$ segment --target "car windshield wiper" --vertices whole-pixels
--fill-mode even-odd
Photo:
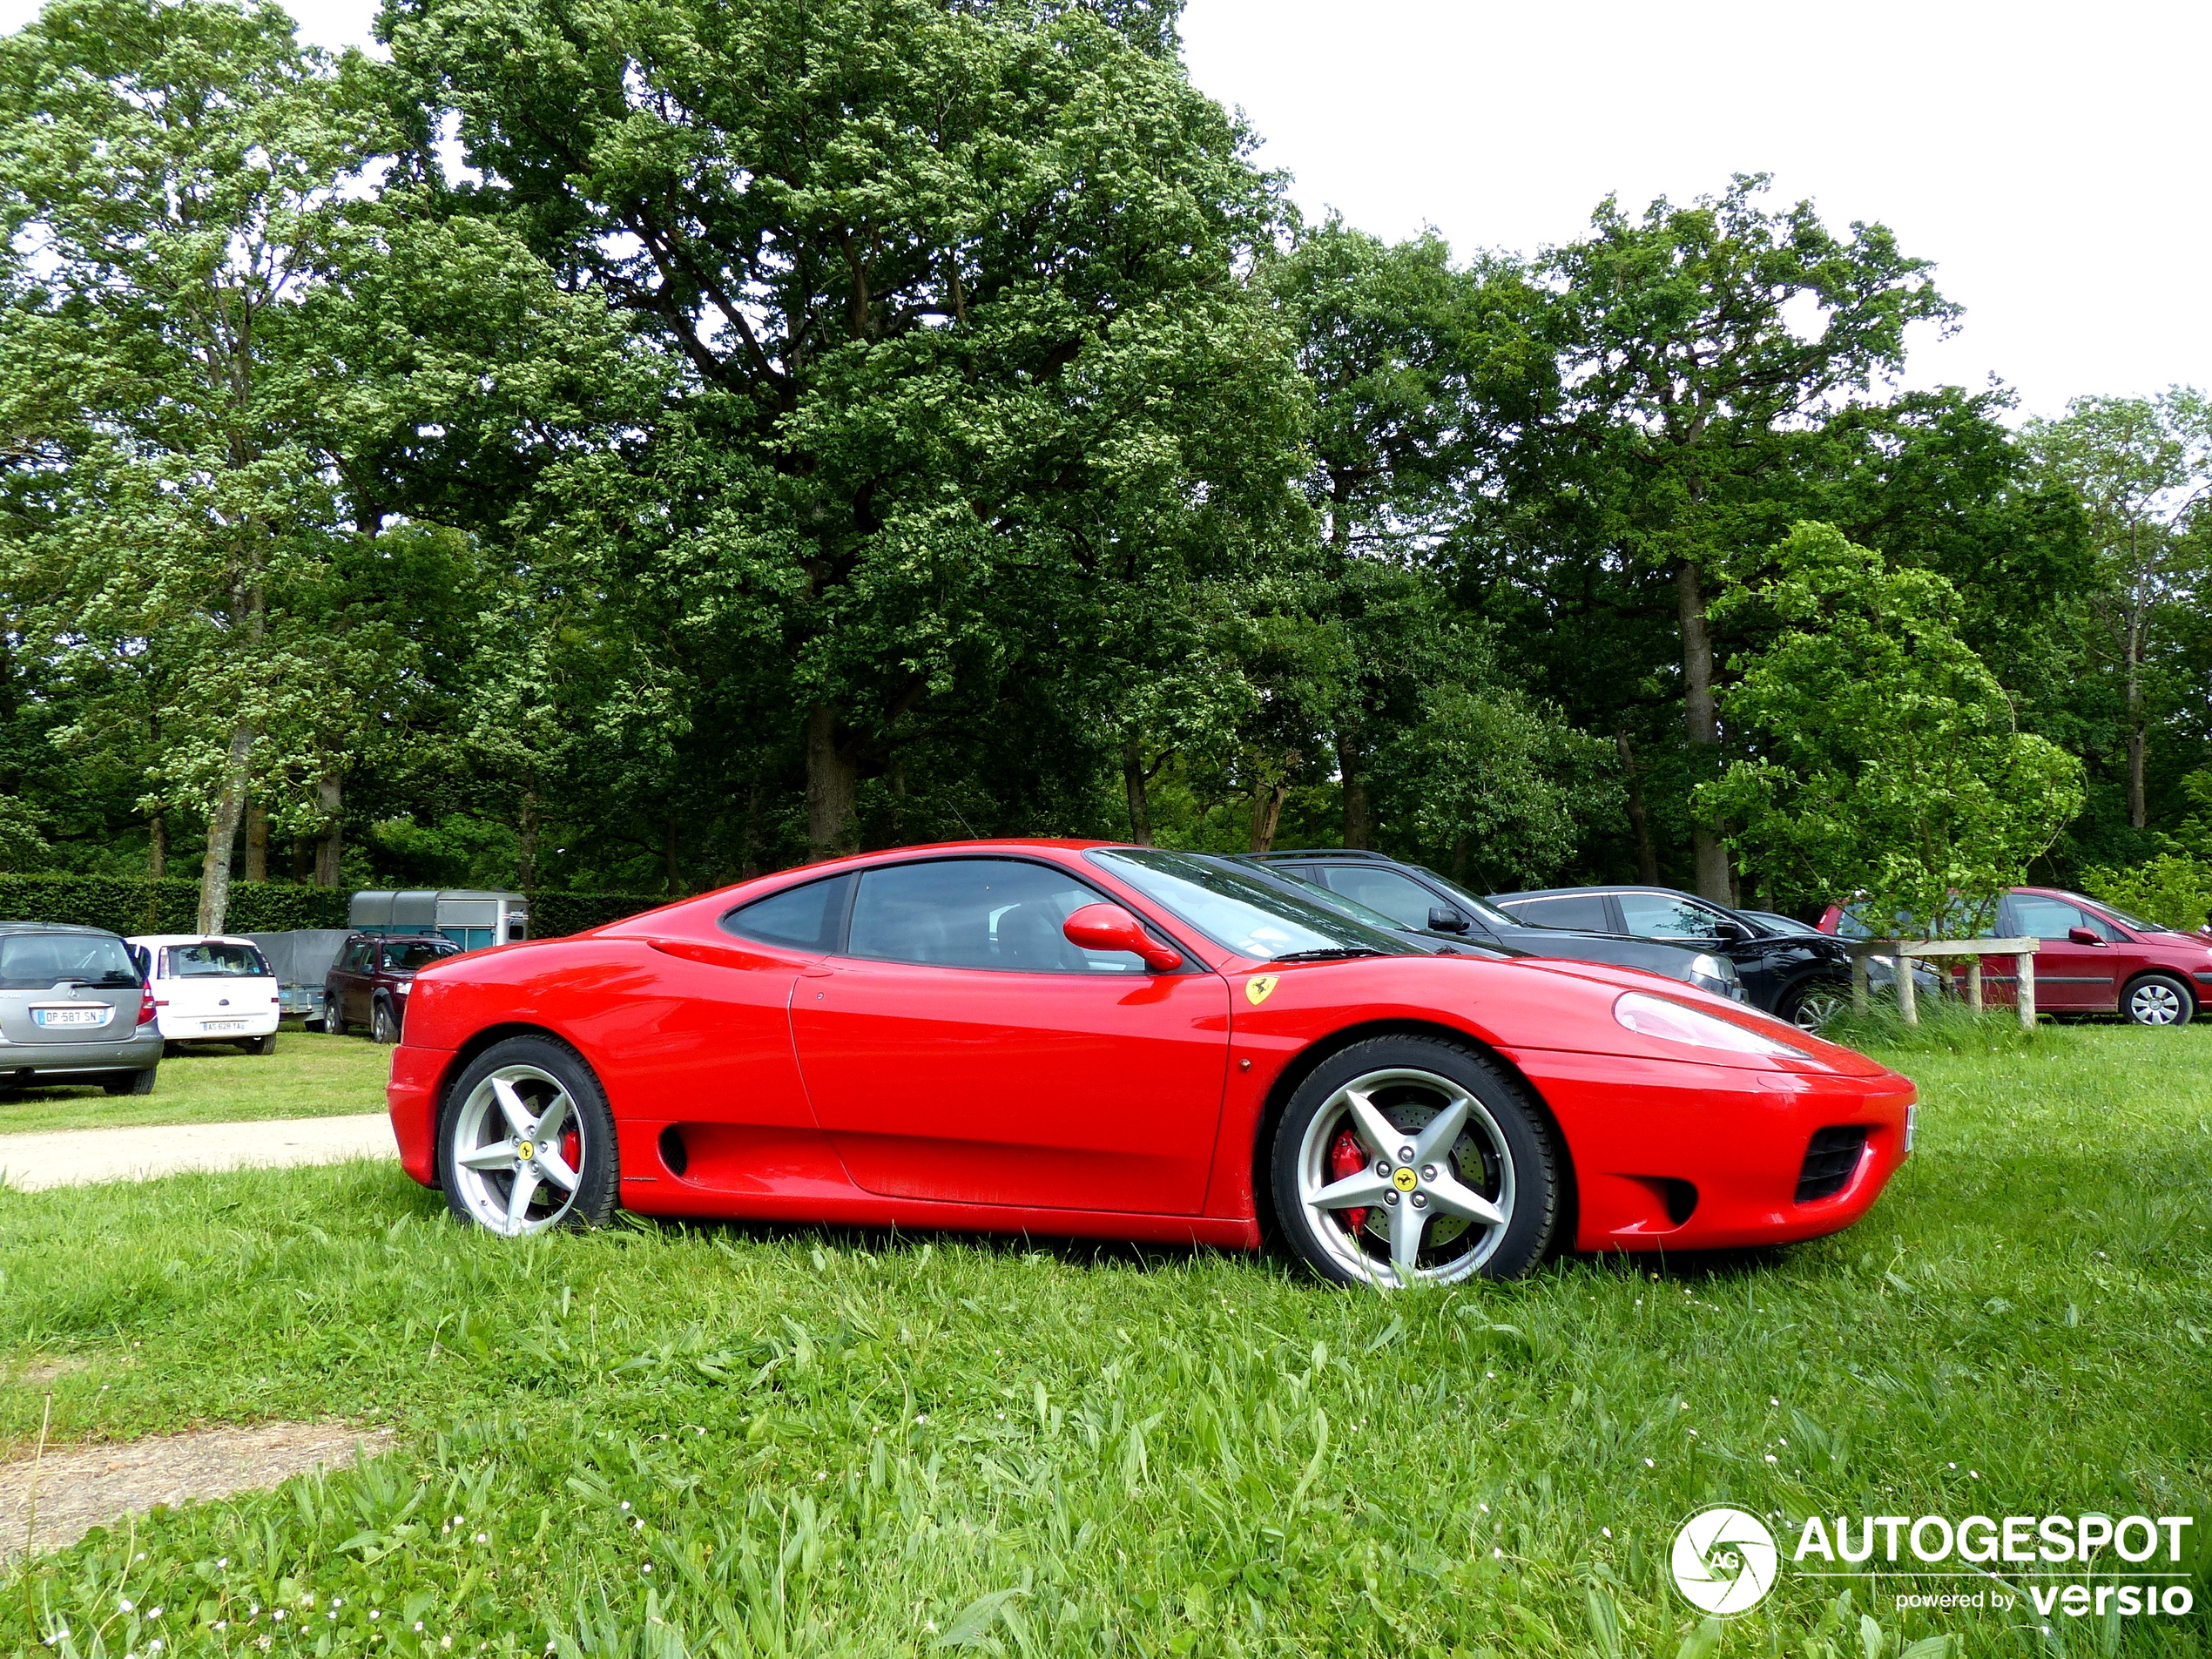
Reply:
[[[1299,951],[1279,955],[1270,960],[1278,962],[1317,961],[1359,957],[1379,957],[1393,954],[1371,948],[1346,946]]]

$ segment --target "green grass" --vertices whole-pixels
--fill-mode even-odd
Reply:
[[[252,1055],[229,1045],[194,1046],[163,1060],[152,1096],[109,1097],[97,1086],[37,1087],[0,1096],[0,1133],[304,1117],[382,1111],[391,1052],[361,1037],[332,1035],[286,1029],[272,1055]]]
[[[1925,1089],[1919,1151],[1868,1220],[1846,1235],[1784,1251],[1645,1264],[1568,1260],[1520,1285],[1387,1298],[1326,1290],[1273,1258],[761,1228],[633,1226],[509,1244],[465,1232],[388,1165],[176,1177],[144,1186],[0,1195],[0,1355],[90,1358],[52,1392],[56,1438],[126,1437],[189,1425],[332,1414],[400,1428],[402,1448],[367,1469],[158,1516],[0,1576],[0,1652],[26,1652],[66,1623],[59,1653],[228,1652],[442,1655],[924,1655],[954,1644],[1018,1654],[1676,1656],[1697,1623],[1662,1576],[1675,1527],[1707,1502],[1804,1515],[2191,1513],[2211,1529],[2212,1029],[2058,1031],[2004,1053],[1905,1056]],[[2056,1651],[2017,1613],[1897,1611],[1897,1585],[1784,1580],[1760,1608],[1720,1631],[1717,1654],[1896,1659],[1902,1645],[1949,1633],[1966,1656]],[[2067,1653],[2174,1656],[2207,1651],[2204,1581],[2185,1620],[2055,1622]],[[42,1394],[0,1386],[0,1441],[30,1444]]]

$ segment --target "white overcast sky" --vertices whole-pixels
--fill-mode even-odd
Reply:
[[[1907,382],[1981,384],[1992,374],[2020,390],[2025,413],[2055,414],[2077,394],[2147,394],[2175,381],[2212,386],[2212,207],[2204,78],[2212,64],[2212,6],[2155,0],[1860,0],[1848,6],[1751,0],[1189,0],[1184,28],[1193,79],[1211,95],[1244,110],[1265,141],[1262,162],[1295,175],[1298,200],[1391,239],[1433,225],[1458,247],[1528,251],[1575,236],[1608,192],[1637,208],[1658,194],[1682,200],[1722,187],[1730,172],[1772,172],[1777,198],[1811,197],[1834,226],[1874,218],[1892,226],[1907,253],[1938,261],[1939,286],[1966,311],[1955,338],[1916,340]],[[305,37],[331,46],[368,43],[374,0],[292,0]],[[30,0],[0,0],[0,27],[17,28],[37,11]]]

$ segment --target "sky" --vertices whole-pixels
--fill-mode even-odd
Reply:
[[[1394,239],[1434,226],[1458,248],[1528,252],[1575,237],[1608,192],[1637,209],[1659,195],[1683,201],[1723,188],[1731,172],[1770,172],[1777,202],[1810,198],[1833,226],[1866,219],[1889,225],[1906,253],[1936,261],[1938,286],[1966,312],[1952,339],[1924,327],[1913,341],[1905,384],[1983,386],[1992,375],[2019,392],[2021,415],[2056,415],[2076,395],[2147,395],[2175,381],[2212,387],[2212,205],[2201,82],[2212,54],[2212,6],[2141,0],[1859,0],[1848,7],[1773,0],[1190,0],[1183,25],[1190,73],[1199,88],[1244,112],[1264,143],[1258,159],[1291,174],[1299,206]],[[304,37],[331,47],[368,44],[374,0],[291,0]],[[31,0],[0,0],[0,28],[16,28],[37,12]]]

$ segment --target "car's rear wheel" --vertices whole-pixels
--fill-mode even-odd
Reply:
[[[149,1068],[125,1076],[103,1080],[102,1087],[107,1095],[115,1096],[150,1095],[153,1089],[157,1073],[155,1069]]]
[[[399,1022],[390,1001],[380,997],[373,1003],[370,1025],[371,1041],[381,1045],[390,1045],[398,1042],[400,1035]]]
[[[449,1207],[457,1217],[509,1237],[555,1228],[602,1225],[613,1210],[619,1180],[614,1126],[604,1094],[589,1067],[570,1049],[547,1038],[517,1037],[496,1044],[468,1068],[448,1093],[441,1122],[437,1164]]]
[[[2188,1024],[2193,1016],[2194,1006],[2190,992],[2179,980],[2165,974],[2152,974],[2131,982],[2121,998],[2121,1012],[2128,1023],[2145,1026],[2170,1027]]]
[[[273,1053],[276,1046],[276,1035],[273,1033],[246,1040],[242,1045],[246,1052],[259,1055],[266,1055]]]
[[[1818,979],[1804,985],[1791,994],[1781,1015],[1798,1028],[1810,1034],[1817,1034],[1829,1022],[1849,1009],[1851,1001],[1849,985]]]
[[[1518,1277],[1543,1258],[1557,1221],[1562,1181],[1546,1128],[1515,1085],[1494,1064],[1468,1047],[1438,1038],[1404,1035],[1362,1041],[1323,1062],[1294,1094],[1273,1140],[1271,1177],[1278,1216],[1294,1249],[1325,1278],[1387,1287]]]

